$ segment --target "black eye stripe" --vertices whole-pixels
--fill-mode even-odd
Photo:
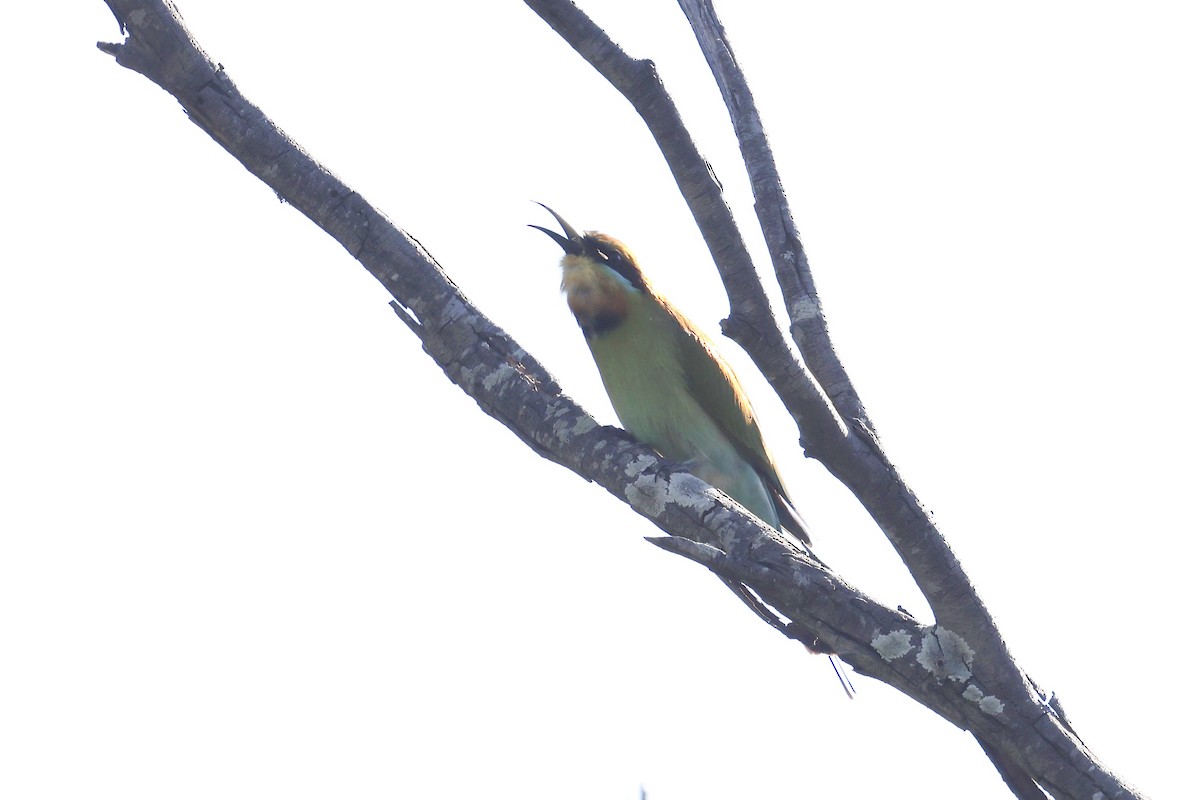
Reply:
[[[644,291],[646,287],[639,269],[633,264],[622,250],[601,239],[590,235],[584,237],[585,250],[604,263],[628,281],[635,287]]]

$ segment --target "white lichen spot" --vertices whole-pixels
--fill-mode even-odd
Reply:
[[[814,299],[806,295],[796,302],[793,306],[793,310],[794,319],[798,320],[804,320],[815,319],[819,317],[819,307]]]
[[[921,646],[916,657],[918,663],[939,679],[948,679],[961,682],[970,678],[974,652],[960,635],[941,626],[939,626],[922,638]]]
[[[561,414],[556,412],[553,416],[553,432],[555,437],[559,442],[564,443],[569,441],[574,432],[573,427],[566,424],[566,420],[561,419]]]
[[[638,477],[631,486],[626,489],[626,498],[630,505],[640,513],[653,518],[658,516],[665,510],[668,496],[669,486],[666,482],[651,474],[643,474]]]
[[[665,478],[657,474],[640,474],[626,491],[626,498],[633,508],[650,517],[659,517],[670,504],[705,512],[714,502],[714,491],[704,482],[688,473]],[[639,457],[625,471],[631,476],[651,465],[655,460]]]
[[[985,695],[977,685],[971,684],[962,692],[962,697],[968,701],[978,704],[981,710],[985,713],[994,716],[1001,714],[1004,709],[1004,704],[997,697],[990,695]]]
[[[668,501],[686,508],[701,510],[707,509],[714,500],[713,491],[706,483],[690,474],[683,474],[675,476],[668,481]]]
[[[499,382],[509,376],[513,371],[511,367],[506,364],[502,364],[492,371],[483,377],[482,384],[486,390],[492,391]]]
[[[554,419],[554,438],[565,443],[590,431],[597,426],[595,420],[585,414],[581,416],[576,416],[574,421],[569,426],[566,420]],[[554,417],[562,416],[569,413],[570,409],[565,408],[561,411],[556,411]]]
[[[989,695],[982,698],[979,702],[980,709],[985,713],[993,716],[997,716],[1003,713],[1004,709],[1004,703],[994,696]]]
[[[631,477],[641,472],[643,472],[655,463],[656,459],[650,456],[639,456],[629,463],[625,470],[626,476]]]
[[[875,636],[871,643],[876,652],[886,661],[890,662],[902,657],[914,649],[912,642],[912,636],[906,631],[902,629]]]
[[[1091,800],[1106,800],[1106,796],[1104,792],[1100,791],[1096,791],[1092,796]]]
[[[607,451],[607,443],[602,440],[593,445],[593,453],[600,453],[600,469],[606,471],[610,468],[613,458],[611,453]]]

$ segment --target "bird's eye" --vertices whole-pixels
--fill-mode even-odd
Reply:
[[[622,254],[618,251],[606,246],[601,246],[596,248],[596,254],[599,259],[607,264],[614,269],[620,271],[620,266],[624,261]]]

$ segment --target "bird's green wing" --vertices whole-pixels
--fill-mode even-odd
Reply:
[[[682,315],[675,314],[679,323],[689,335],[681,340],[681,359],[688,389],[742,455],[766,483],[783,527],[807,544],[812,541],[806,524],[796,511],[765,443],[747,396],[729,366],[717,352],[711,341]]]

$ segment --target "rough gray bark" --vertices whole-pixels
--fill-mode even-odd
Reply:
[[[125,42],[98,46],[175,97],[192,120],[253,173],[345,247],[393,295],[396,312],[454,383],[537,453],[606,488],[668,534],[654,542],[746,585],[797,628],[837,653],[858,671],[893,686],[979,738],[987,751],[1060,798],[1136,797],[1136,793],[1095,760],[1052,704],[1013,661],[985,608],[930,519],[884,455],[851,384],[833,354],[812,280],[748,94],[710,8],[689,12],[730,105],[750,166],[759,212],[783,287],[803,363],[795,358],[771,316],[766,298],[717,184],[691,140],[650,62],[630,59],[569,2],[526,2],[629,97],[654,132],[712,250],[730,293],[732,315],[726,329],[745,347],[792,411],[808,450],[856,493],[902,555],[935,612],[937,623],[928,626],[870,599],[692,476],[661,463],[654,452],[615,429],[602,427],[567,397],[539,363],[471,304],[422,246],[302,150],[239,92],[229,77],[193,40],[172,4],[158,0],[105,0],[128,35]]]

